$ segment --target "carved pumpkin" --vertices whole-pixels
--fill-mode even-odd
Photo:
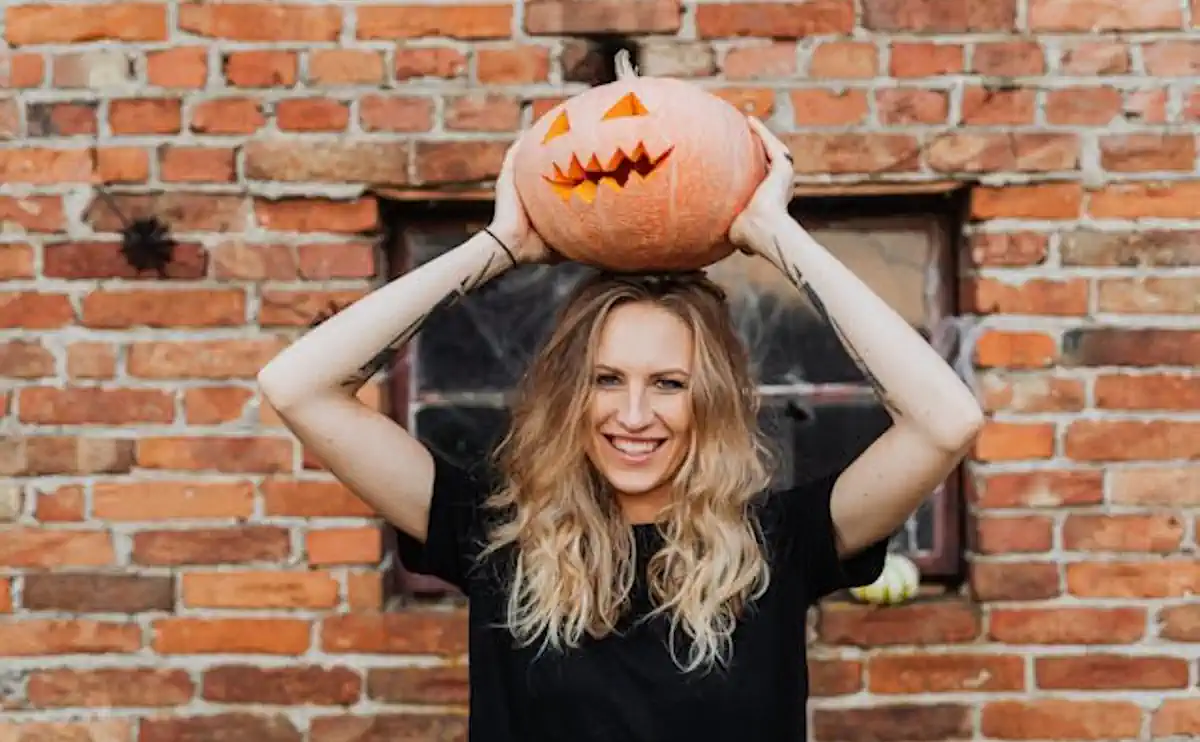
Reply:
[[[764,150],[743,114],[727,102],[693,84],[676,79],[637,76],[624,52],[617,56],[617,81],[582,92],[549,111],[521,136],[514,165],[515,184],[535,229],[551,246],[568,258],[615,271],[701,269],[733,252],[726,235],[733,220],[749,200],[767,170]]]

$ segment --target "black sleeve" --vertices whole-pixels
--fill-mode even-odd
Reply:
[[[414,571],[439,578],[466,592],[467,577],[483,546],[483,503],[488,494],[487,487],[481,480],[436,452],[432,452],[435,464],[435,474],[425,542],[414,549]]]
[[[837,540],[830,506],[831,496],[838,472],[803,485],[777,493],[777,505],[783,512],[781,526],[789,543],[788,557],[791,568],[800,573],[810,605],[838,590],[871,584],[882,572],[890,538],[884,538],[847,557],[839,557],[837,549]]]

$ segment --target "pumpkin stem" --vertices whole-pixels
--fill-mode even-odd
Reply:
[[[615,56],[615,71],[617,79],[620,80],[638,76],[637,71],[632,63],[630,52],[626,49],[620,49]]]

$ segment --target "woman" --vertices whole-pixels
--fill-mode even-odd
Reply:
[[[496,455],[500,481],[491,487],[433,454],[389,418],[356,402],[353,393],[437,307],[517,265],[556,259],[531,229],[513,187],[508,161],[496,187],[496,213],[489,229],[341,311],[271,362],[259,375],[264,394],[296,435],[345,483],[395,526],[424,544],[421,569],[459,586],[470,599],[470,737],[473,742],[657,742],[743,739],[764,742],[805,740],[805,612],[832,590],[873,582],[881,570],[888,538],[961,459],[981,426],[981,411],[967,387],[912,328],[804,231],[787,213],[794,174],[786,147],[759,122],[752,122],[769,151],[771,171],[730,231],[736,245],[773,263],[824,312],[871,379],[894,418],[894,425],[845,470],[787,491],[766,492],[769,475],[755,426],[754,386],[722,292],[700,274],[597,276],[578,287],[519,389],[511,429]]]

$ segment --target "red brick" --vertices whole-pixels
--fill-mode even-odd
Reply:
[[[281,244],[253,244],[240,240],[231,240],[218,245],[213,252],[214,272],[218,279],[237,279],[257,281],[268,280],[295,280],[298,276],[298,259],[292,247]]]
[[[180,47],[147,53],[146,57],[148,82],[153,86],[181,89],[199,89],[205,86],[208,73],[207,48],[198,46],[196,47]]]
[[[150,565],[187,565],[236,564],[280,561],[287,558],[291,550],[288,529],[271,526],[242,526],[225,528],[195,528],[188,530],[141,531],[133,534],[133,563]]]
[[[292,87],[298,80],[298,55],[294,52],[270,50],[232,52],[226,55],[223,64],[223,73],[228,84],[238,87],[257,88]]]
[[[990,330],[983,333],[977,341],[975,350],[976,362],[983,367],[1029,368],[1043,368],[1051,365],[1057,355],[1057,341],[1046,333]]]
[[[1142,656],[1133,657],[1109,654],[1093,654],[1086,656],[1039,657],[1035,659],[1035,672],[1037,687],[1049,690],[1116,690],[1131,689],[1158,690],[1187,688],[1189,680],[1188,662],[1181,658]]]
[[[542,46],[523,46],[523,47],[500,49],[481,49],[476,52],[476,77],[479,83],[486,85],[509,85],[542,83],[548,81],[550,68],[550,49]]]
[[[97,178],[106,184],[125,183],[144,183],[150,178],[150,156],[146,150],[138,147],[104,147],[96,151],[96,168]]]
[[[1191,171],[1196,157],[1195,137],[1191,135],[1157,134],[1120,134],[1100,137],[1101,166],[1106,170],[1116,172],[1167,171]]]
[[[38,490],[35,506],[34,517],[39,523],[65,523],[72,522],[77,523],[85,520],[85,495],[82,487],[75,485],[67,485],[51,490]]]
[[[938,137],[926,150],[926,159],[934,170],[952,172],[1018,171],[1029,172],[1071,171],[1078,167],[1081,150],[1079,138],[1072,134],[1042,133],[990,134],[955,133]]]
[[[0,89],[18,89],[38,87],[45,78],[45,63],[41,55],[36,53],[15,53],[9,52],[5,54],[8,67],[6,76],[0,79]]]
[[[270,231],[287,232],[300,232],[363,233],[373,230],[377,223],[377,208],[374,199],[366,198],[350,201],[339,201],[317,198],[286,198],[278,200],[259,199],[255,201],[255,212],[260,226]]]
[[[159,327],[210,327],[239,325],[245,323],[246,299],[244,291],[237,289],[224,290],[97,290],[84,297],[82,305],[82,317],[84,325],[101,328],[126,328],[138,326]]]
[[[337,40],[342,26],[342,11],[340,6],[331,6],[248,2],[244,3],[235,2],[218,4],[196,3],[182,4],[179,10],[179,29],[198,36],[238,41],[304,41],[317,42]]]
[[[116,372],[116,350],[112,345],[105,343],[80,342],[68,344],[67,349],[67,377],[73,379],[110,379],[114,377]]]
[[[1106,41],[1081,41],[1065,46],[1059,67],[1065,74],[1082,76],[1124,74],[1128,72],[1131,66],[1129,45],[1120,42]]]
[[[8,6],[5,18],[5,38],[14,45],[73,43],[99,41],[121,41],[136,42],[165,41],[168,37],[166,4],[160,3],[112,3],[108,4],[68,5],[31,4]]]
[[[869,690],[874,693],[889,694],[911,694],[961,692],[1015,691],[1024,690],[1024,658],[1012,655],[980,654],[918,654],[914,655],[876,655],[868,661]]]
[[[1161,558],[1151,562],[1073,562],[1065,566],[1068,591],[1077,597],[1090,598],[1142,599],[1163,598],[1183,598],[1200,591],[1200,563],[1188,558]]]
[[[1081,461],[1130,461],[1139,460],[1190,459],[1200,457],[1200,423],[1186,421],[1094,420],[1077,420],[1067,427],[1064,442],[1064,452],[1070,458]]]
[[[1077,183],[1040,183],[1031,185],[987,186],[973,189],[971,196],[971,216],[976,220],[1009,219],[1067,220],[1077,218],[1080,214],[1083,201],[1083,187]]]
[[[603,33],[634,34],[674,34],[680,30],[682,9],[680,0],[642,0],[631,3],[626,0],[529,0],[526,4],[524,26],[526,33],[533,35],[581,35]]]
[[[1200,605],[1185,605],[1172,606],[1161,609],[1157,617],[1158,635],[1163,638],[1172,641],[1200,642]]]
[[[301,245],[297,248],[300,277],[306,280],[319,280],[361,278],[370,278],[376,275],[376,266],[374,245],[368,242],[342,242],[340,243],[318,243]]]
[[[1120,0],[1029,0],[1028,20],[1029,28],[1033,32],[1056,31],[1077,31],[1090,32],[1171,29],[1181,29],[1183,20],[1180,3],[1175,0],[1140,0],[1135,4]]]
[[[1151,734],[1157,737],[1167,737],[1176,736],[1189,737],[1200,735],[1200,701],[1189,699],[1166,699],[1152,713]]]
[[[19,379],[35,379],[56,375],[56,364],[54,354],[39,342],[23,340],[12,340],[0,343],[0,376]]]
[[[1041,46],[1035,41],[1001,41],[980,43],[975,46],[972,58],[971,71],[981,75],[1010,77],[1028,75],[1039,75],[1044,73],[1046,67],[1044,55]]]
[[[111,565],[116,559],[111,534],[101,531],[59,530],[55,529],[18,528],[4,531],[4,539],[0,541],[0,564],[7,567],[30,568],[83,567]]]
[[[1163,466],[1159,467],[1142,467],[1126,470],[1115,470],[1109,473],[1109,499],[1113,504],[1155,508],[1164,507],[1200,507],[1200,468],[1181,466]]]
[[[396,5],[359,7],[357,11],[357,38],[364,40],[403,39],[434,37],[467,40],[507,39],[511,36],[513,9],[510,4],[489,4],[473,5]]]
[[[339,598],[339,585],[328,573],[306,572],[260,571],[247,572],[190,572],[182,576],[182,599],[184,605],[194,608],[244,609],[249,608],[331,608],[337,605]]]
[[[152,647],[156,652],[166,655],[189,654],[236,654],[299,655],[310,647],[310,624],[307,620],[284,618],[234,618],[214,619],[175,617],[154,621]]]
[[[432,129],[434,118],[434,104],[431,98],[406,95],[397,96],[387,95],[367,95],[359,101],[359,116],[360,124],[365,131],[422,132]],[[400,173],[393,173],[392,178],[400,177]]]
[[[1016,232],[1014,233],[987,233],[970,235],[969,240],[972,264],[984,266],[1027,266],[1040,264],[1045,261],[1048,251],[1048,239],[1046,235],[1032,232]]]
[[[117,232],[124,228],[125,223],[116,213],[113,207],[128,219],[156,217],[166,223],[174,232],[208,231],[237,233],[244,229],[247,201],[241,195],[232,195],[172,190],[154,194],[111,194],[111,203],[98,199],[92,202],[83,217],[95,230],[103,232]],[[176,261],[188,260],[189,264],[199,264],[191,268],[188,277],[198,277],[196,271],[204,265],[203,252],[197,244],[183,243],[176,248],[174,255]],[[119,244],[107,244],[106,249],[119,249]],[[77,277],[110,277],[104,274]],[[123,274],[115,277],[127,277]]]
[[[259,102],[250,98],[223,98],[197,102],[192,108],[190,125],[191,131],[213,135],[251,134],[266,124],[266,120]]]
[[[983,602],[1048,600],[1061,596],[1063,591],[1058,566],[1050,562],[990,562],[975,560],[970,567],[970,579],[971,593],[976,600]]]
[[[259,323],[263,326],[310,326],[320,314],[328,311],[331,306],[341,307],[349,305],[365,295],[366,290],[316,291],[265,290],[262,295]]]
[[[376,570],[366,572],[349,572],[345,573],[346,593],[346,606],[350,612],[356,612],[367,611],[374,612],[382,609],[385,601],[383,579],[383,572]]]
[[[379,563],[383,557],[382,535],[378,527],[367,527],[363,528],[346,528],[311,530],[306,535],[305,548],[308,564],[313,565],[374,565]]]
[[[809,78],[850,79],[868,79],[879,75],[879,51],[875,44],[870,42],[829,41],[818,45],[812,52],[809,62]]]
[[[974,455],[982,461],[999,461],[1029,459],[1047,459],[1053,457],[1055,449],[1055,425],[1051,423],[1025,423],[990,421],[985,425],[975,444]]]
[[[488,140],[484,141],[465,141],[417,142],[416,150],[417,183],[424,184],[443,182],[462,182],[491,179],[498,175],[505,154],[512,142]]]
[[[1015,508],[1053,508],[1095,505],[1103,501],[1103,473],[1096,471],[1038,470],[1027,472],[995,473],[978,479],[975,488],[975,506],[982,508],[992,509]]]
[[[254,391],[241,387],[204,387],[185,389],[183,395],[185,418],[188,423],[205,425],[240,421],[246,412],[246,407],[254,397]]]
[[[29,679],[26,693],[31,703],[40,708],[65,707],[87,707],[108,708],[131,707],[166,707],[182,705],[191,701],[194,691],[192,682],[186,670],[142,668],[123,669],[113,668],[90,670],[41,670],[33,672]]]
[[[836,91],[821,89],[803,89],[789,91],[795,124],[799,126],[829,126],[850,125],[863,123],[869,114],[869,106],[865,92],[860,90],[850,90]]]
[[[27,129],[29,137],[64,137],[85,135],[94,136],[98,133],[98,124],[95,103],[30,103],[26,111]],[[11,109],[0,109],[0,120],[11,118],[4,111],[10,111],[15,122],[16,108]],[[15,125],[0,124],[0,129],[7,129],[10,134],[19,134]]]
[[[30,657],[79,654],[98,655],[138,651],[142,646],[142,628],[134,622],[54,619],[27,619],[0,623],[0,656]]]
[[[67,295],[61,294],[26,292],[0,292],[0,328],[53,329],[63,327],[73,322],[75,314]]]
[[[380,52],[372,50],[344,49],[320,49],[311,51],[308,66],[308,79],[312,84],[325,86],[372,84],[383,82],[385,78],[384,59]]]
[[[113,134],[120,135],[149,134],[173,134],[181,132],[181,102],[177,99],[148,99],[124,99],[111,101],[109,109],[109,126]]]
[[[795,43],[781,42],[766,44],[758,44],[728,48],[719,65],[725,78],[729,80],[755,80],[765,78],[786,78],[795,75],[797,49]]]
[[[236,179],[235,150],[227,148],[175,146],[167,146],[159,149],[159,177],[163,182],[176,183],[232,183]]]
[[[1046,92],[1045,113],[1047,122],[1051,124],[1106,125],[1122,112],[1123,103],[1121,91],[1110,87],[1094,88],[1077,87],[1052,90]]]
[[[1143,410],[1200,410],[1200,377],[1189,375],[1164,374],[1138,375],[1110,374],[1097,377],[1094,383],[1095,407],[1102,409]]]
[[[961,72],[964,68],[964,51],[962,45],[928,42],[894,42],[891,49],[889,73],[894,77],[903,78],[926,77],[934,77]]]
[[[278,101],[275,106],[275,111],[277,126],[281,131],[314,132],[324,131],[331,132],[340,132],[345,130],[350,120],[349,105],[341,101],[325,98],[296,98]]]
[[[890,88],[874,91],[878,119],[882,125],[897,126],[915,124],[943,124],[947,121],[949,110],[948,94],[942,91],[913,88]],[[941,142],[952,138],[947,135],[933,140],[932,148],[945,147]]]
[[[1094,327],[1068,331],[1064,336],[1063,346],[1067,363],[1076,366],[1127,366],[1140,367],[1162,365],[1178,365],[1187,366],[1200,365],[1200,333],[1188,330],[1162,329],[1135,329]]]
[[[17,149],[0,150],[0,182],[42,185],[66,183],[90,183],[94,176],[94,154],[88,149],[59,149],[23,148]]]
[[[396,713],[387,713],[378,715],[355,715],[343,714],[316,718],[311,722],[310,742],[338,742],[349,739],[365,742],[385,742],[389,740],[462,740],[467,738],[468,730],[467,715],[460,713],[422,713],[418,714]]]
[[[150,389],[122,389],[87,387],[66,388],[29,387],[19,390],[21,422],[50,425],[119,425],[173,422],[175,415],[175,396],[173,392]]]
[[[1145,609],[1138,607],[1104,608],[1078,607],[1057,607],[1053,608],[1033,608],[991,609],[988,636],[995,641],[1013,644],[1035,644],[1044,645],[1067,644],[1075,645],[1124,644],[1135,642],[1144,637],[1146,624]]]
[[[269,473],[290,470],[292,461],[292,441],[282,438],[221,436],[223,437],[148,437],[137,440],[137,460],[139,466],[154,469],[167,469],[201,471]]]
[[[425,77],[451,79],[462,76],[467,68],[467,58],[461,51],[452,48],[432,46],[416,48],[397,48],[395,52],[393,73],[398,81]]]
[[[261,485],[264,499],[264,513],[269,516],[314,517],[373,517],[374,511],[344,485],[336,481],[268,479]]]
[[[852,694],[862,690],[864,685],[863,674],[863,663],[855,660],[826,660],[809,658],[808,665],[809,693],[814,697],[829,697]]]
[[[468,674],[466,665],[451,665],[414,668],[371,668],[367,675],[366,693],[368,698],[387,703],[412,704],[465,705],[469,699]]]
[[[62,231],[66,224],[61,196],[0,196],[0,228],[6,231],[15,227],[28,232],[45,233]]]
[[[824,133],[784,135],[780,137],[788,146],[794,158],[797,172],[819,174],[876,173],[910,171],[916,169],[919,163],[920,149],[914,137],[908,134]]]
[[[94,485],[93,500],[93,515],[107,521],[153,521],[179,519],[248,519],[254,512],[254,486],[249,482],[224,482],[155,480],[144,482],[98,482]]]
[[[124,613],[131,614],[149,611],[171,611],[174,607],[175,582],[173,577],[77,572],[33,573],[25,575],[22,604],[25,609],[35,611],[59,611],[79,613]]]
[[[863,0],[863,26],[868,30],[884,31],[954,32],[975,31],[1003,31],[1015,28],[1016,14],[1016,0]]]
[[[913,603],[885,608],[850,604],[827,603],[820,608],[817,629],[821,641],[832,644],[868,647],[872,646],[957,644],[971,641],[978,637],[980,630],[980,617],[975,608],[965,602],[949,600],[945,601]]]
[[[900,703],[859,708],[843,707],[834,709],[820,708],[814,710],[811,736],[817,740],[837,740],[841,742],[857,742],[894,741],[925,742],[968,738],[971,733],[973,709],[968,705],[915,703]]]
[[[281,339],[265,339],[164,342],[137,342],[130,346],[127,361],[129,375],[140,378],[159,379],[201,378],[206,379],[250,379],[286,345]]]
[[[448,131],[512,132],[519,128],[521,120],[521,102],[510,96],[491,94],[470,94],[463,96],[457,96],[447,99],[444,115],[444,125]]]
[[[769,119],[775,107],[775,91],[770,88],[759,88],[727,87],[725,88],[712,88],[710,92],[728,102],[744,114],[762,119]]]
[[[986,412],[995,412],[999,411],[1029,413],[1064,412],[1080,412],[1088,406],[1085,384],[1082,379],[1066,379],[1044,374],[1016,374],[1010,375],[990,374],[982,378],[981,389],[981,400]]]
[[[1054,280],[1033,278],[1017,284],[1009,284],[993,279],[983,278],[968,282],[963,299],[972,311],[983,314],[1019,314],[1065,316],[1082,316],[1088,313],[1088,281],[1084,279]]]
[[[320,646],[326,653],[413,654],[460,655],[466,652],[467,626],[465,613],[415,609],[402,612],[373,614],[351,614],[332,616],[324,619],[321,628]]]
[[[752,36],[779,39],[831,34],[847,34],[852,31],[855,23],[855,11],[851,0],[811,0],[807,2],[744,2],[728,4],[701,4],[697,6],[695,16],[697,38],[726,38]]]
[[[46,436],[29,436],[18,439],[10,439],[10,450],[0,457],[0,475],[33,476],[52,474],[75,474],[124,473],[130,471],[133,464],[133,442],[109,437],[97,438]],[[5,449],[5,442],[0,438],[0,450]]]
[[[1087,213],[1096,218],[1172,218],[1187,219],[1200,217],[1200,182],[1152,182],[1148,183],[1124,183],[1110,184],[1092,193],[1089,198]]]
[[[1049,551],[1053,545],[1053,521],[1047,516],[1015,516],[1013,517],[987,517],[977,519],[977,549],[982,554],[995,554],[1041,552]]]
[[[1142,710],[1131,701],[1080,701],[1055,699],[1028,701],[993,701],[983,707],[980,725],[981,732],[988,737],[1014,740],[1027,739],[1092,740],[1137,736],[1142,723]]]
[[[310,666],[266,669],[245,665],[224,665],[207,669],[204,674],[202,695],[205,700],[220,703],[244,703],[282,705],[350,705],[358,701],[362,693],[363,680],[359,674],[350,668],[336,667],[327,668]]]
[[[961,116],[963,123],[978,125],[1013,125],[1033,123],[1036,106],[1036,91],[1032,89],[1020,89],[973,87],[967,87],[963,92]]]

